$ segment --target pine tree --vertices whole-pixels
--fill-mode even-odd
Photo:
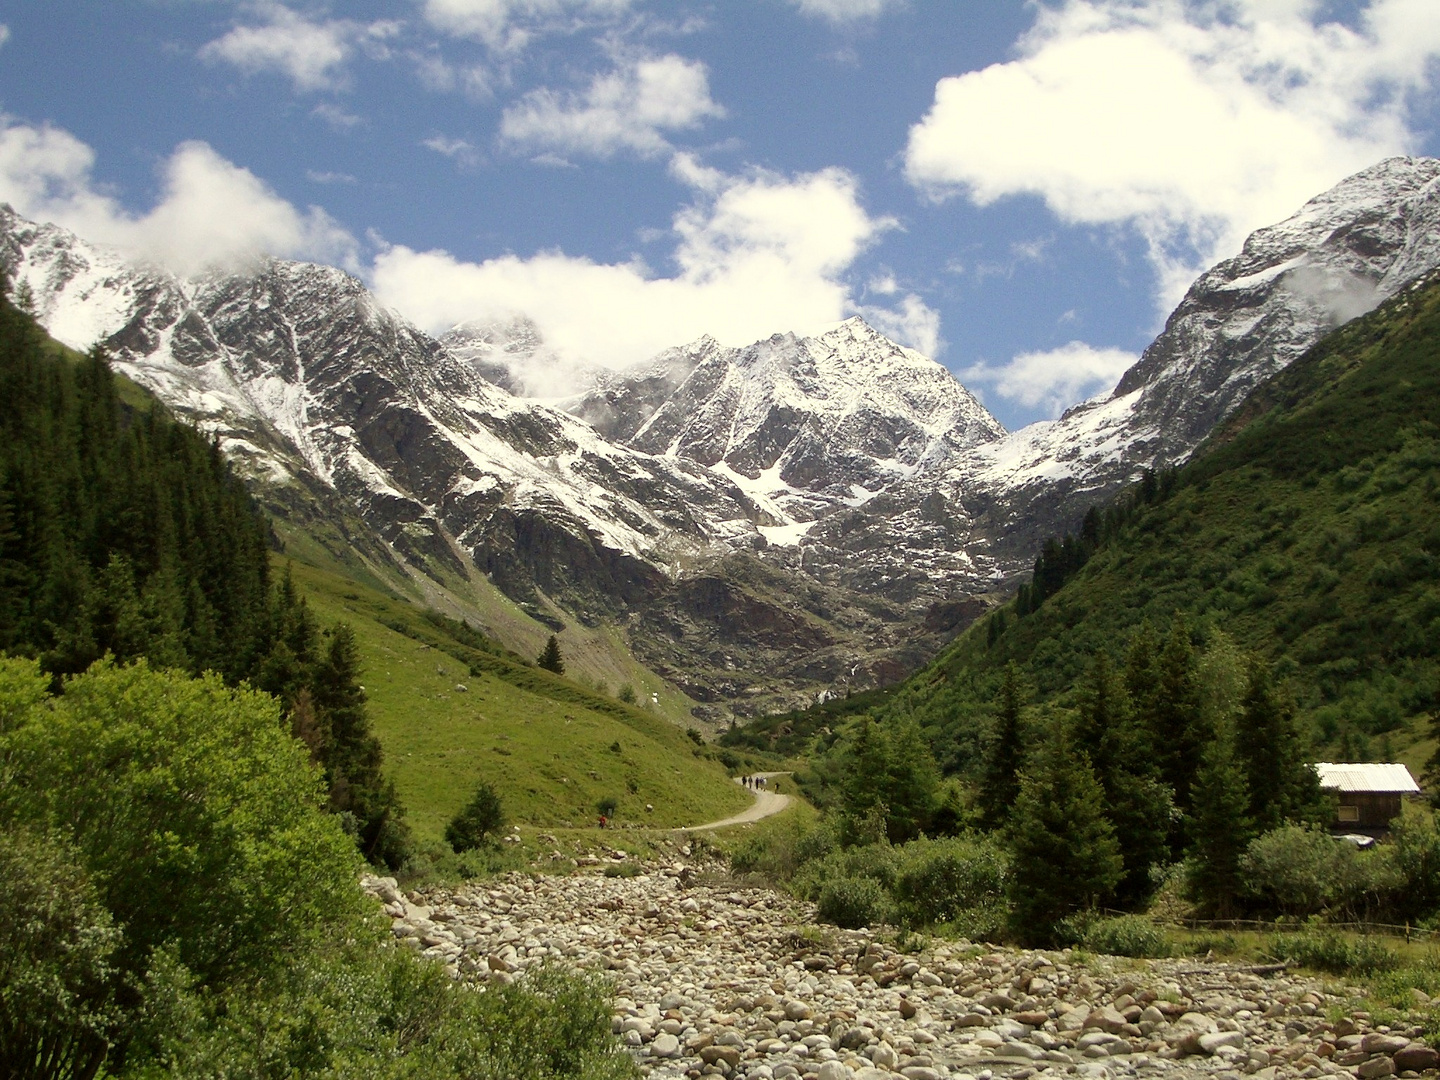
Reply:
[[[1158,639],[1151,624],[1147,618],[1131,638],[1122,680],[1134,720],[1143,734],[1152,754],[1155,749],[1153,740],[1154,728],[1159,725],[1155,719],[1159,694]]]
[[[841,790],[843,834],[847,843],[861,843],[879,840],[884,837],[890,809],[885,801],[884,781],[889,769],[889,748],[885,733],[869,715],[863,715],[858,721],[853,738],[845,755],[846,771]]]
[[[1104,813],[1113,826],[1125,868],[1115,890],[1118,901],[1127,905],[1139,902],[1150,890],[1150,868],[1166,860],[1172,803],[1170,793],[1157,774],[1148,739],[1130,714],[1128,697],[1115,676],[1103,651],[1096,655],[1082,690],[1073,739],[1078,747],[1089,755],[1102,790]]]
[[[1190,786],[1204,747],[1211,741],[1201,715],[1199,690],[1195,673],[1195,660],[1188,627],[1182,615],[1177,612],[1158,660],[1158,684],[1148,724],[1148,734],[1161,777],[1174,793],[1176,805],[1183,811],[1188,811]]]
[[[1251,658],[1237,739],[1237,749],[1250,794],[1248,813],[1258,833],[1268,831],[1288,822],[1324,824],[1329,818],[1328,807],[1315,770],[1307,761],[1296,721],[1294,704],[1282,690],[1274,686],[1269,666],[1258,658]]]
[[[1431,711],[1428,720],[1428,736],[1437,742],[1437,748],[1426,761],[1422,775],[1422,782],[1429,789],[1432,805],[1440,806],[1440,707]]]
[[[382,777],[382,749],[370,728],[360,676],[359,653],[352,627],[340,622],[329,631],[329,642],[308,686],[319,729],[325,733],[321,758],[330,788],[331,809],[354,816],[360,849],[369,858],[396,866],[404,854],[405,841],[395,833],[403,813],[393,786]]]
[[[557,637],[551,634],[544,649],[536,661],[538,667],[562,676],[566,668],[560,651]]]
[[[1204,754],[1194,781],[1191,812],[1188,822],[1191,865],[1190,883],[1197,899],[1218,916],[1228,916],[1241,892],[1240,862],[1254,831],[1248,812],[1250,796],[1244,772],[1235,754],[1233,734],[1228,724],[1220,727]]]
[[[1095,905],[1106,897],[1122,877],[1123,863],[1113,827],[1103,812],[1103,792],[1088,757],[1062,729],[1050,739],[1024,776],[1007,831],[1012,870],[1008,888],[1015,932],[1024,940],[1042,942],[1050,938],[1058,921],[1076,912]]]
[[[888,808],[886,823],[887,836],[892,843],[902,843],[916,838],[929,827],[937,802],[940,779],[933,753],[918,724],[913,718],[905,716],[892,719],[883,785],[882,797]]]
[[[980,791],[984,821],[990,829],[1003,827],[1014,804],[1019,788],[1019,776],[1024,764],[1025,752],[1022,729],[1023,697],[1018,667],[1012,662],[1006,666],[1000,692],[996,721],[985,757],[980,783]]]

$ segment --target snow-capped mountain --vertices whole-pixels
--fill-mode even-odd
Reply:
[[[4,258],[17,282],[28,283],[41,322],[64,343],[81,348],[103,340],[116,369],[152,391],[178,413],[214,432],[254,478],[279,485],[305,474],[337,492],[400,551],[460,567],[455,546],[508,591],[562,595],[577,613],[614,612],[636,576],[663,578],[669,563],[758,543],[757,525],[773,522],[726,479],[687,461],[649,456],[604,441],[591,427],[563,412],[520,400],[479,377],[470,365],[375,302],[358,280],[333,268],[269,260],[246,270],[183,281],[157,269],[134,266],[53,226],[34,226],[5,209],[0,214]]]
[[[334,498],[373,530],[401,562],[424,573],[485,573],[513,599],[622,627],[638,656],[698,699],[743,713],[900,677],[1030,566],[1040,544],[1148,468],[1182,462],[1252,389],[1339,325],[1440,266],[1440,160],[1395,158],[1346,180],[1280,224],[1253,234],[1240,254],[1204,274],[1115,392],[1050,421],[1008,434],[944,368],[853,319],[813,339],[783,334],[738,350],[705,338],[618,373],[591,372],[589,390],[550,404],[514,396],[555,360],[529,321],[461,325],[437,342],[375,302],[359,281],[335,269],[273,260],[185,281],[0,209],[0,259],[53,335],[77,348],[103,341],[117,368],[220,439],[277,513],[293,512],[297,488]]]
[[[640,367],[613,375],[567,407],[610,438],[648,453],[697,462],[725,475],[785,524],[779,529],[765,530],[772,542],[796,542],[809,524],[838,510],[863,504],[896,482],[938,471],[961,451],[1001,437],[1006,431],[943,365],[885,338],[857,317],[820,336],[807,339],[784,333],[742,349],[724,347],[708,336],[682,349],[670,350]]]
[[[1238,255],[1209,269],[1190,288],[1161,333],[1109,395],[1075,407],[1058,420],[1038,423],[968,452],[944,476],[940,490],[981,510],[979,528],[994,540],[993,551],[1005,565],[1033,554],[1044,535],[1073,527],[1088,508],[1133,480],[1142,469],[1173,466],[1186,460],[1253,389],[1296,359],[1334,328],[1368,311],[1440,265],[1440,159],[1397,157],[1380,162],[1319,195],[1286,220],[1251,234]]]
[[[884,503],[869,504],[819,524],[805,537],[819,562],[823,547],[859,552],[884,549],[895,566],[934,559],[941,545],[949,545],[1006,577],[1028,569],[1045,538],[1076,528],[1087,509],[1105,501],[1147,469],[1174,466],[1193,454],[1218,422],[1233,411],[1250,392],[1344,322],[1364,313],[1440,265],[1440,159],[1392,158],[1345,180],[1282,222],[1251,234],[1240,254],[1213,267],[1193,284],[1161,333],[1110,394],[1075,407],[1058,420],[1039,422],[997,439],[977,442],[938,471],[890,487]],[[846,569],[855,563],[835,554],[826,561]]]

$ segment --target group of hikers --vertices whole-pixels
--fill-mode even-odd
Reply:
[[[765,790],[767,786],[767,778],[764,776],[754,775],[752,776],[745,776],[741,778],[742,785],[753,791]]]

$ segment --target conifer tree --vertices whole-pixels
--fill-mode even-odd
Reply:
[[[1019,790],[1019,776],[1024,764],[1025,751],[1022,730],[1023,697],[1018,667],[1012,662],[1006,666],[1001,687],[995,726],[985,758],[980,784],[982,810],[986,825],[992,829],[1001,828],[1007,819]]]
[[[1065,917],[1102,901],[1119,881],[1124,867],[1113,827],[1104,814],[1102,790],[1087,755],[1062,729],[1050,738],[1022,777],[1019,794],[1007,830],[1012,869],[1008,889],[1015,932],[1024,939],[1041,943],[1052,936],[1056,924]]]
[[[1123,675],[1123,683],[1133,719],[1153,755],[1154,750],[1153,735],[1157,723],[1155,719],[1159,689],[1158,640],[1150,621],[1146,618],[1131,639]]]
[[[536,662],[538,667],[562,676],[566,668],[560,651],[557,637],[553,634],[549,636],[545,647]]]
[[[1435,708],[1429,715],[1427,727],[1429,737],[1437,742],[1437,748],[1426,761],[1422,775],[1422,782],[1429,789],[1432,805],[1440,806],[1440,708]]]
[[[1269,666],[1260,658],[1251,658],[1236,745],[1251,797],[1248,812],[1257,832],[1266,832],[1287,822],[1323,824],[1330,816],[1316,771],[1306,759],[1295,716],[1295,706],[1286,693],[1274,685]]]
[[[901,716],[891,720],[882,789],[882,797],[888,808],[885,828],[891,843],[902,843],[916,838],[929,827],[936,805],[940,779],[933,753],[918,724],[911,716]]]
[[[1129,712],[1127,697],[1103,652],[1097,653],[1082,690],[1074,737],[1076,745],[1089,755],[1102,790],[1104,812],[1114,828],[1125,868],[1116,888],[1117,899],[1126,906],[1140,901],[1150,890],[1150,868],[1165,861],[1172,803],[1169,790],[1158,777],[1148,740]]]
[[[1254,832],[1248,812],[1250,797],[1244,771],[1235,755],[1233,731],[1228,723],[1219,727],[1204,754],[1194,780],[1191,811],[1188,821],[1191,866],[1190,885],[1197,899],[1219,917],[1228,917],[1241,893],[1240,863]]]
[[[1189,629],[1183,616],[1177,612],[1158,659],[1158,684],[1149,721],[1149,736],[1163,781],[1173,790],[1176,805],[1188,811],[1190,786],[1204,748],[1210,740],[1210,734],[1205,728],[1199,705],[1200,701]]]
[[[480,847],[504,827],[505,817],[500,797],[490,784],[482,782],[469,802],[446,826],[445,840],[455,852],[460,853]]]
[[[858,722],[853,739],[845,756],[847,769],[841,792],[843,833],[847,843],[859,843],[882,839],[876,834],[888,818],[889,808],[885,800],[884,781],[889,769],[888,743],[885,734],[869,715],[863,715]]]

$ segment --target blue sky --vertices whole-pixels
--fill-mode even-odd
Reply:
[[[0,10],[0,196],[21,211],[191,273],[263,252],[344,264],[425,329],[525,313],[540,325],[552,354],[547,376],[573,362],[618,366],[707,333],[737,345],[782,331],[811,332],[853,314],[944,362],[1012,428],[1107,389],[1152,337],[1195,273],[1346,175],[1393,153],[1440,154],[1440,23],[1429,0],[1049,0],[1043,4],[992,0],[253,0],[19,0]]]

